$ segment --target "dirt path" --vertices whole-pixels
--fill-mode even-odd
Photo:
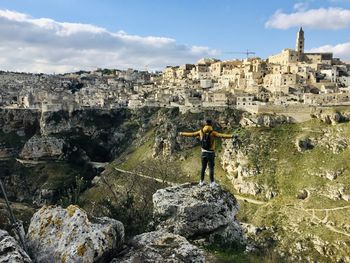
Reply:
[[[303,210],[310,211],[333,211],[346,209],[350,209],[350,206],[343,206],[339,207],[332,208],[316,209],[305,209]]]
[[[295,207],[293,207],[297,210],[302,211],[306,213],[311,217],[311,221],[317,221],[314,223],[320,224],[329,229],[331,231],[340,234],[350,237],[350,233],[343,231],[338,229],[333,226],[331,221],[328,220],[328,213],[329,211],[333,211],[350,208],[350,206],[343,206],[345,207],[340,207],[325,209],[307,209]],[[326,212],[326,214],[324,218],[322,220],[320,217],[316,216],[315,211],[319,211]]]
[[[179,185],[179,184],[168,181],[153,177],[145,175],[142,174],[129,171],[118,168],[115,167],[114,169],[119,172],[135,175],[148,179],[150,179],[161,183],[165,183],[170,185],[173,186]]]
[[[262,201],[249,198],[245,197],[235,194],[234,195],[238,201],[239,200],[240,200],[251,203],[258,205],[264,205],[268,203],[263,201]]]

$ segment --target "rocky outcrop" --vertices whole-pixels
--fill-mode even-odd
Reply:
[[[27,141],[22,150],[19,156],[24,159],[32,159],[36,160],[41,159],[62,159],[64,155],[65,146],[65,142],[63,139],[47,136],[40,137],[42,136],[35,135]]]
[[[223,144],[224,151],[221,157],[221,164],[224,170],[228,172],[228,177],[232,182],[235,189],[240,193],[254,195],[260,194],[264,190],[264,186],[260,185],[255,182],[251,182],[246,178],[257,176],[260,172],[250,164],[247,152],[248,150],[239,147],[233,144],[231,140]]]
[[[242,127],[275,127],[282,124],[291,123],[294,121],[291,117],[282,115],[262,114],[254,114],[244,113],[241,120],[239,122]]]
[[[320,171],[315,172],[311,172],[310,175],[315,176],[319,176],[319,177],[327,179],[331,181],[335,180],[344,173],[344,168],[342,168],[334,170],[327,169],[323,168],[324,169],[320,169]]]
[[[320,135],[312,137],[304,136],[304,135],[297,138],[295,144],[299,152],[304,152],[308,150],[312,150],[314,147],[319,146],[323,147],[330,151],[334,154],[338,154],[342,152],[347,148],[349,143],[348,139],[345,135],[343,130],[341,128],[331,129],[327,128],[320,131]]]
[[[338,184],[340,185],[329,185],[328,184],[327,189],[324,193],[324,195],[333,200],[339,200],[350,201],[350,194],[347,187],[342,184]]]
[[[220,187],[216,188],[212,188],[209,186],[201,186],[190,184],[184,184],[177,186],[158,190],[153,196],[154,212],[154,216],[157,228],[177,234],[181,235],[187,238],[198,242],[230,244],[235,242],[244,243],[243,233],[235,217],[236,213],[238,212],[239,206],[234,196]]]
[[[137,262],[150,263],[158,262],[167,263],[204,263],[205,259],[202,250],[191,244],[183,237],[178,235],[162,231],[156,231],[152,232],[146,233],[134,237],[131,243],[131,247],[126,254],[113,260],[112,263],[133,263]]]
[[[342,122],[349,121],[350,117],[350,113],[346,112],[340,112],[329,110],[318,110],[311,115],[325,123],[335,125]]]
[[[12,263],[28,263],[32,262],[28,255],[27,254],[19,245],[15,239],[8,234],[9,233],[3,230],[0,230],[0,262],[7,263],[5,262]]]
[[[39,130],[39,126],[40,112],[35,110],[23,109],[0,109],[0,130],[5,134],[14,133],[21,137],[27,136],[32,136]]]
[[[59,207],[45,206],[35,213],[32,219],[29,227],[27,236],[29,248],[36,262],[93,262],[99,260],[103,260],[110,256],[113,250],[117,249],[121,245],[124,240],[124,228],[121,222],[108,218],[98,218],[91,222],[88,218],[86,212],[76,206],[71,205],[66,209]]]
[[[341,134],[343,132],[341,131],[333,132],[326,130],[323,135],[319,138],[318,143],[319,145],[324,147],[331,151],[334,154],[338,154],[345,150],[348,146],[348,138]]]

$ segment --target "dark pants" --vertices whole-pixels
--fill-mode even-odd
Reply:
[[[209,171],[210,181],[213,182],[214,182],[214,169],[215,157],[215,153],[213,152],[202,152],[202,158],[201,156],[202,163],[201,176],[201,180],[204,181],[206,167],[209,166]]]

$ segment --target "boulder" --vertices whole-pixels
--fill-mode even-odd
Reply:
[[[242,230],[235,218],[236,213],[238,212],[239,206],[234,196],[220,187],[211,187],[207,185],[201,186],[187,183],[182,185],[158,190],[153,196],[154,212],[154,219],[158,229],[164,229],[172,233],[178,234],[195,241],[203,241],[206,243],[215,243],[228,244],[236,242],[244,243],[244,239]]]
[[[133,238],[130,249],[124,255],[119,258],[115,258],[111,263],[132,263],[136,262],[149,263],[159,262],[166,263],[201,263],[206,261],[202,250],[188,242],[185,237],[163,231],[155,231],[153,232],[144,233]]]
[[[43,137],[35,135],[27,141],[22,150],[19,156],[24,159],[36,159],[59,158],[64,156],[65,141],[63,139],[55,138],[56,137],[43,136]]]
[[[1,230],[0,231],[0,262],[19,263],[28,263],[32,262],[28,255],[27,254],[13,237],[9,235],[7,231]]]
[[[86,212],[74,205],[70,205],[67,209],[51,206],[45,206],[35,213],[32,219],[29,227],[27,236],[29,249],[30,249],[36,262],[75,262],[94,262],[98,260],[102,261],[107,259],[115,249],[119,248],[123,242],[124,238],[124,228],[121,222],[106,217],[100,218],[96,218],[92,223],[88,218]]]

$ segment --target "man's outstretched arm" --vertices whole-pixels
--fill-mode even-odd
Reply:
[[[220,138],[226,139],[230,139],[234,137],[233,136],[232,134],[227,134],[219,133],[214,131],[213,134],[213,136]]]
[[[179,135],[182,136],[191,137],[195,137],[200,136],[200,131],[195,131],[197,132],[180,132]]]

